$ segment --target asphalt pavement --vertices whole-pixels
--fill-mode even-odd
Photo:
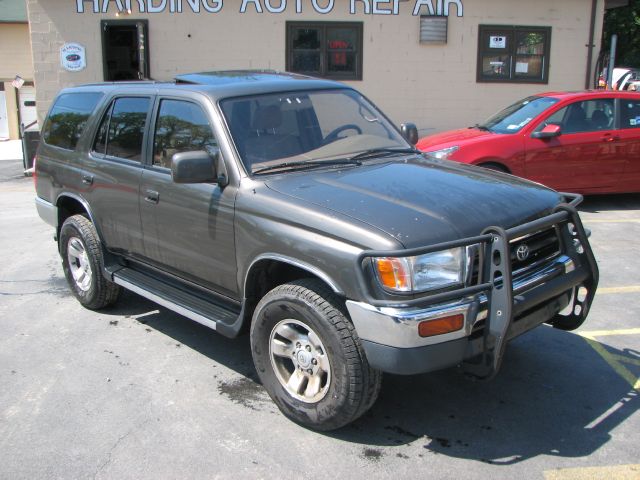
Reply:
[[[355,424],[333,433],[316,433],[297,426],[281,415],[258,382],[252,365],[247,336],[232,341],[132,293],[125,293],[115,308],[99,312],[84,310],[67,289],[51,228],[39,219],[35,209],[33,179],[23,176],[21,160],[2,157],[5,142],[0,143],[0,479],[134,479],[287,478],[292,479],[385,478],[561,480],[595,478],[640,479],[640,399],[640,268],[640,194],[587,198],[581,209],[585,225],[592,230],[592,244],[601,269],[600,289],[587,322],[577,332],[562,332],[543,325],[509,344],[501,373],[492,383],[469,382],[455,369],[412,377],[386,375],[380,397],[373,409]]]

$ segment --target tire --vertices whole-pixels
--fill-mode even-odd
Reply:
[[[304,279],[279,286],[265,295],[257,306],[253,316],[250,335],[253,360],[262,384],[283,414],[295,422],[311,429],[326,431],[339,428],[357,419],[373,405],[380,391],[382,374],[369,366],[360,341],[342,303],[334,293],[321,282],[313,279]]]
[[[92,222],[83,215],[75,215],[66,219],[61,228],[59,244],[64,273],[70,287],[75,296],[84,307],[94,310],[102,309],[115,303],[118,299],[121,290],[119,286],[106,279],[102,273],[103,260],[101,243]]]

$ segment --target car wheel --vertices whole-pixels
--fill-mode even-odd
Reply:
[[[65,276],[72,291],[82,305],[90,309],[100,309],[111,305],[117,301],[121,290],[119,286],[107,280],[102,273],[103,260],[100,240],[91,221],[82,215],[75,215],[66,219],[62,226],[60,234],[60,251]]]
[[[304,279],[277,287],[264,296],[257,306],[253,318],[250,335],[253,359],[259,376],[265,388],[284,415],[298,423],[317,430],[331,430],[339,428],[357,419],[373,405],[379,393],[382,377],[381,372],[370,368],[355,329],[338,297],[321,282],[311,279]]]

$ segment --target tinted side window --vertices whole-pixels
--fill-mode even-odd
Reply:
[[[607,130],[613,128],[614,122],[614,103],[613,99],[598,99],[572,103],[550,116],[546,121],[541,123],[537,130],[541,130],[545,125],[552,124],[561,126],[563,134],[567,134],[585,132],[592,132],[600,130]]]
[[[111,108],[111,115],[106,115],[99,130],[95,145],[96,150],[101,147],[105,150],[106,155],[137,161],[141,161],[145,125],[150,103],[150,98],[127,97],[116,99]],[[108,131],[106,141],[106,146],[102,147],[101,139],[106,127],[104,123],[108,117]]]
[[[626,99],[620,99],[621,121],[621,129],[634,128],[640,128],[640,99],[636,100]]]
[[[56,101],[49,114],[48,119],[44,126],[42,138],[47,144],[70,150],[74,150],[89,117],[102,97],[103,93],[91,92],[79,92],[77,93],[70,93],[61,95]]]
[[[92,150],[98,153],[104,154],[106,151],[107,140],[107,136],[111,114],[113,106],[113,102],[104,114],[99,127],[93,146]]]
[[[207,117],[201,107],[191,102],[175,100],[162,100],[160,106],[155,129],[153,165],[170,168],[172,156],[177,153],[187,151],[205,150],[210,146],[217,146],[217,142],[214,136]]]

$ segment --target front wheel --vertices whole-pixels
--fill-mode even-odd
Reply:
[[[268,393],[284,415],[298,423],[317,430],[333,430],[352,422],[368,410],[376,400],[381,386],[381,373],[369,367],[358,336],[339,299],[321,282],[309,278],[276,287],[260,301],[254,313],[251,329],[251,342],[253,359],[259,376]]]
[[[66,219],[62,226],[60,233],[60,252],[65,276],[72,291],[81,304],[87,308],[95,310],[109,306],[116,302],[119,296],[120,290],[119,286],[107,280],[102,273],[102,266],[103,262],[101,244],[95,228],[90,220],[82,215],[75,215]]]

